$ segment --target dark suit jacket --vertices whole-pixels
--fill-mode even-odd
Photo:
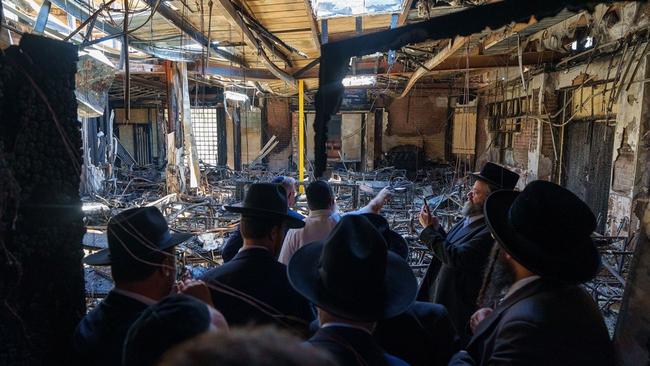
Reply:
[[[430,265],[423,281],[418,300],[431,301],[445,306],[448,311],[453,324],[461,339],[468,340],[467,325],[470,317],[477,309],[476,300],[483,281],[483,273],[488,260],[494,241],[483,217],[465,227],[462,221],[453,226],[449,233],[445,233],[443,229],[435,230],[431,228],[424,229],[420,235],[420,240],[431,247],[436,258],[442,265],[437,273],[435,262]]]
[[[235,230],[229,234],[228,238],[224,244],[221,251],[223,262],[228,262],[234,258],[243,245],[243,238],[240,231],[239,226]],[[292,210],[289,210],[289,215],[295,218],[302,220],[304,219],[304,216]]]
[[[458,350],[456,334],[445,308],[441,305],[422,302],[415,302],[407,311],[393,318],[378,322],[373,334],[376,341],[387,352],[400,358],[414,366],[439,366],[447,365],[452,355]]]
[[[121,365],[123,345],[129,328],[148,306],[141,302],[111,291],[106,298],[81,320],[76,329],[73,339],[73,348],[79,365],[85,365],[110,366]]]
[[[536,365],[573,366],[583,365],[598,366],[614,366],[613,349],[603,319],[595,302],[583,289],[577,286],[560,284],[540,279],[526,285],[504,300],[493,313],[480,323],[465,352],[456,353],[449,365],[513,365],[532,366]]]
[[[276,260],[269,251],[262,248],[252,248],[238,253],[231,261],[209,271],[202,278],[211,288],[212,297],[216,308],[221,311],[230,326],[245,325],[250,323],[257,324],[273,324],[306,335],[309,323],[315,318],[308,301],[294,290],[288,281],[286,266]],[[251,298],[264,304],[261,310],[259,304],[254,306],[249,303]],[[223,291],[215,291],[214,286],[220,287]],[[233,290],[244,294],[231,294]]]
[[[333,327],[320,328],[307,342],[313,346],[328,351],[334,358],[340,366],[409,366],[406,362],[394,356],[387,354],[376,342],[370,334],[361,330],[347,327],[331,326]]]

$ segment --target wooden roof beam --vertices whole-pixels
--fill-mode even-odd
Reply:
[[[320,37],[318,25],[316,21],[316,16],[311,4],[311,0],[304,0],[305,7],[307,12],[307,16],[309,17],[309,21],[312,39],[313,44],[316,49],[320,49],[321,44],[320,41]]]
[[[221,6],[225,11],[228,16],[227,18],[231,24],[241,30],[247,44],[259,52],[263,62],[270,72],[280,79],[293,86],[296,86],[296,82],[294,78],[272,62],[254,35],[245,23],[240,14],[239,14],[230,0],[218,0]],[[282,59],[279,53],[271,47],[266,46],[274,55]],[[145,0],[148,1],[156,1],[154,0]],[[264,42],[263,37],[262,40]]]
[[[412,74],[399,98],[406,96],[410,90],[420,78],[439,65],[452,55],[458,50],[465,46],[469,42],[469,37],[458,37],[454,40],[451,40],[448,46],[439,52],[428,60]]]

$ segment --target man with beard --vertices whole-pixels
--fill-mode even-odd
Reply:
[[[472,174],[476,180],[471,191],[467,195],[468,200],[465,204],[462,211],[464,219],[454,225],[448,233],[441,227],[438,219],[429,211],[428,204],[423,206],[418,219],[424,228],[420,235],[420,240],[431,248],[435,257],[428,269],[420,289],[419,300],[430,301],[444,305],[448,310],[451,320],[461,339],[461,344],[465,344],[469,337],[467,326],[470,317],[477,309],[476,300],[483,278],[483,272],[488,260],[493,241],[483,215],[483,205],[489,194],[497,190],[513,190],[520,176],[494,163],[488,162],[479,173]]]
[[[492,194],[485,203],[486,222],[496,241],[491,263],[486,274],[485,299],[488,303],[496,301],[496,308],[482,308],[471,317],[474,335],[465,349],[454,356],[450,362],[452,366],[471,365],[588,365],[607,366],[614,365],[614,352],[601,313],[591,296],[578,285],[593,278],[600,269],[600,256],[590,236],[596,226],[596,219],[587,205],[571,192],[553,183],[542,181],[533,181],[522,192],[502,191]]]

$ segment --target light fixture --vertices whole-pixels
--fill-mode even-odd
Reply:
[[[376,76],[372,75],[371,76],[365,75],[363,76],[350,76],[343,79],[342,82],[343,86],[347,87],[362,86],[367,86],[374,85],[376,82]]]
[[[225,98],[231,100],[243,102],[248,101],[249,97],[245,94],[231,91],[225,91],[224,94]]]

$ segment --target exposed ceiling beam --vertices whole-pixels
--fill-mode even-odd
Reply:
[[[292,62],[286,54],[292,52],[293,48],[287,45],[282,41],[276,37],[243,8],[231,2],[230,3],[242,20],[242,24],[257,37],[254,37],[268,50],[275,56],[282,60],[287,65],[291,67],[292,66]],[[269,40],[270,39],[278,44],[278,46],[273,46]],[[287,53],[283,52],[287,50]]]
[[[425,75],[437,66],[439,65],[458,50],[465,46],[469,42],[469,37],[457,37],[455,40],[451,40],[448,46],[439,52],[428,60],[412,74],[407,84],[399,98],[406,96],[410,90],[421,77]]]
[[[223,58],[243,67],[247,67],[246,62],[240,57],[219,48],[217,44],[210,43],[208,38],[195,27],[192,24],[189,20],[183,17],[169,7],[162,1],[159,5],[159,0],[144,0],[149,6],[154,7],[158,4],[158,7],[157,12],[187,35],[198,43],[205,47],[207,47]]]
[[[399,17],[398,21],[397,26],[400,26],[404,24],[408,18],[409,13],[413,2],[413,0],[406,0],[403,11],[402,12]]]
[[[241,79],[263,81],[272,81],[277,80],[277,77],[268,70],[266,69],[244,69],[235,67],[220,65],[216,65],[212,66],[207,66],[205,70],[206,75],[215,75],[235,79]]]
[[[455,56],[447,58],[421,77],[444,73],[463,71],[471,71],[517,65],[517,57],[512,55],[472,55],[468,58],[463,56]],[[211,65],[206,68],[206,74],[222,76],[228,78],[244,80],[270,81],[277,80],[276,76],[266,69],[245,69],[224,65]],[[356,75],[389,75],[394,76],[398,75],[409,77],[414,73],[405,68],[403,64],[397,63],[390,69],[384,59],[375,68],[375,62],[362,60],[356,63]],[[543,63],[555,61],[561,58],[563,54],[552,51],[543,51],[541,52],[530,52],[522,54],[522,65],[527,66],[539,65]],[[318,78],[318,69],[316,61],[321,61],[317,59],[292,75],[297,79],[313,79]]]
[[[299,70],[294,73],[293,76],[298,79],[302,77],[308,71],[313,68],[320,63],[320,60],[321,59],[317,58],[313,60],[308,64]]]
[[[503,30],[499,31],[492,32],[483,40],[482,45],[483,49],[487,49],[486,50],[513,35],[538,22],[535,20],[536,19],[532,17],[528,23],[517,23],[504,27]]]
[[[307,15],[309,18],[310,27],[312,39],[313,44],[316,49],[320,49],[321,44],[320,41],[320,37],[319,30],[316,19],[316,16],[311,4],[311,0],[303,0],[304,2],[307,13]]]
[[[292,86],[296,86],[296,82],[294,78],[276,65],[268,58],[268,56],[242,18],[236,10],[230,0],[219,0],[220,5],[224,9],[228,16],[227,18],[230,23],[241,30],[248,45],[258,51],[262,57],[262,61],[269,70],[274,75]],[[279,57],[275,51],[271,48],[269,51],[274,53]],[[145,0],[148,1],[156,1],[154,0]]]

